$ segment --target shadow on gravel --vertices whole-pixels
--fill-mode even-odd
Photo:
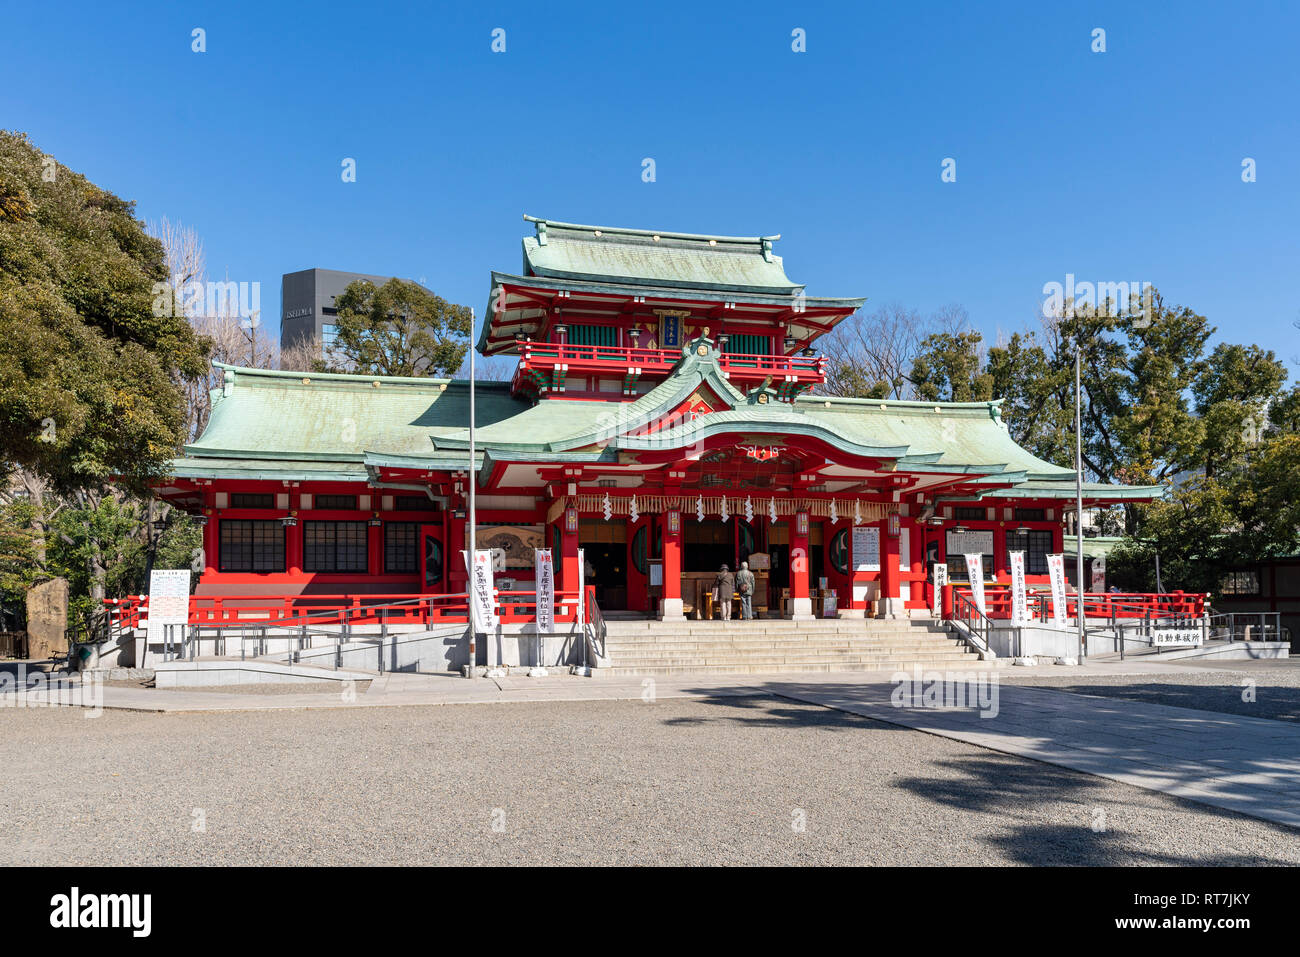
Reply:
[[[1253,689],[1255,700],[1251,702],[1241,700],[1244,689],[1241,681],[1253,677],[1247,673],[1234,683],[1217,685],[1174,682],[1148,681],[1140,684],[1126,683],[1079,682],[1075,683],[1015,682],[1015,686],[1020,686],[1193,709],[1267,719],[1300,722],[1300,687],[1270,685],[1256,680]]]
[[[1088,763],[1095,763],[1098,774],[1112,768],[1114,759],[1130,760],[1131,744],[1119,739],[1099,746],[1093,754],[1076,753],[1082,767],[1062,767],[1025,757],[1003,755],[967,744],[978,753],[933,763],[935,775],[891,778],[890,783],[924,800],[972,814],[988,815],[1013,833],[983,838],[1015,862],[1032,865],[1152,865],[1243,866],[1292,863],[1286,858],[1227,853],[1207,854],[1203,848],[1181,854],[1176,846],[1151,852],[1151,835],[1124,830],[1122,821],[1132,807],[1116,803],[1114,788],[1127,786],[1089,772]],[[665,718],[667,725],[698,725],[727,721],[757,728],[818,728],[843,731],[867,729],[925,733],[914,729],[838,710],[812,701],[786,702],[781,694],[794,694],[798,686],[785,682],[754,686],[770,693],[748,698],[702,693],[700,703],[717,706],[716,717]],[[814,688],[826,700],[885,699],[891,686],[819,683]],[[1229,825],[1242,821],[1239,813],[1149,790],[1154,800],[1173,800],[1198,815],[1218,818]],[[1017,823],[1018,809],[1051,809],[1065,807],[1079,825]],[[1136,686],[1130,698],[1162,705],[1177,702],[1144,695],[1171,691],[1206,692],[1206,686],[1173,687],[1155,684]],[[1113,699],[1116,686],[1080,684],[1068,687],[1025,685],[1052,691],[1072,691],[1112,698],[1102,710],[1123,710]],[[1252,823],[1274,830],[1281,846],[1294,847],[1298,831],[1284,825],[1256,817]],[[1162,770],[1178,784],[1200,784],[1197,770],[1174,768],[1172,762]],[[1163,812],[1156,806],[1140,811],[1145,820]],[[1267,770],[1248,762],[1239,771]],[[1298,689],[1278,688],[1295,696]],[[1104,826],[1094,832],[1094,821]]]
[[[713,717],[696,716],[667,718],[662,721],[666,726],[699,726],[719,722],[737,723],[747,727],[786,728],[816,728],[836,730],[855,730],[869,727],[876,730],[907,731],[911,729],[823,706],[814,702],[789,702],[775,694],[752,695],[741,697],[722,694],[703,695],[690,699],[706,706],[714,706],[718,709]]]
[[[1291,863],[1285,859],[1235,854],[1183,854],[1173,847],[1157,852],[1140,849],[1152,843],[1149,836],[1124,830],[1121,823],[1127,807],[1114,803],[1113,782],[1027,760],[1009,760],[980,754],[935,763],[949,774],[941,778],[902,778],[893,783],[921,798],[972,813],[992,815],[1013,832],[984,839],[1016,863],[1039,866],[1048,865],[1093,866],[1111,865],[1192,866],[1250,866]],[[1076,826],[1017,823],[1007,818],[1018,808],[1071,807],[1082,823]],[[1238,814],[1195,803],[1195,814],[1219,818],[1229,825],[1240,820]],[[1282,825],[1256,822],[1275,831],[1282,842],[1293,844],[1297,832]],[[1094,821],[1101,829],[1093,830]]]

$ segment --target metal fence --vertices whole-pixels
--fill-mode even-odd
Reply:
[[[1281,612],[1234,612],[1216,614],[1208,616],[1208,634],[1211,640],[1289,642],[1289,631],[1281,626]]]
[[[24,631],[14,631],[8,632],[0,631],[0,658],[13,658],[24,659],[28,657],[28,634]]]

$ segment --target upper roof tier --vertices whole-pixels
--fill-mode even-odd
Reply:
[[[786,277],[781,257],[772,253],[772,245],[780,235],[756,237],[713,236],[554,222],[525,215],[525,220],[534,223],[537,235],[523,238],[525,275],[553,278],[642,285],[721,290],[766,295],[795,295],[805,287]]]
[[[680,317],[684,337],[708,325],[711,329],[769,327],[778,338],[778,354],[793,355],[863,305],[863,298],[807,298],[804,285],[787,278],[781,258],[771,250],[779,236],[733,237],[571,224],[525,216],[536,233],[523,239],[523,266],[520,277],[493,271],[486,317],[476,348],[488,355],[514,351],[519,337],[553,342],[551,333],[563,313],[564,321],[602,326],[632,324],[668,313]]]

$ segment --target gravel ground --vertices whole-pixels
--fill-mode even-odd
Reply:
[[[1019,677],[1012,668],[999,672],[999,677],[1009,683],[1048,687],[1062,691],[1279,720],[1300,721],[1300,658],[1286,660],[1225,662],[1180,665],[1180,671],[1170,674],[1072,677],[1068,674]],[[1254,696],[1253,702],[1242,699],[1249,689]]]
[[[766,697],[613,702],[554,702],[382,709],[157,715],[109,711],[94,719],[64,709],[0,710],[5,772],[0,781],[0,864],[943,864],[1299,864],[1300,831],[827,709]]]

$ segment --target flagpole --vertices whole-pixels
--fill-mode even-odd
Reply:
[[[471,306],[469,389],[469,463],[467,475],[468,489],[468,537],[467,562],[471,578],[468,584],[470,591],[467,597],[470,610],[469,659],[469,678],[476,678],[476,646],[477,626],[475,600],[472,591],[476,560],[476,480],[475,457],[475,384],[476,372],[474,334],[474,310]]]
[[[1086,652],[1086,636],[1084,620],[1085,614],[1083,588],[1084,567],[1082,522],[1083,518],[1081,416],[1081,386],[1080,382],[1081,352],[1081,342],[1076,340],[1075,383],[1076,412],[1075,416],[1076,460],[1076,582],[1077,604],[1076,611],[1079,657],[1080,664]]]

